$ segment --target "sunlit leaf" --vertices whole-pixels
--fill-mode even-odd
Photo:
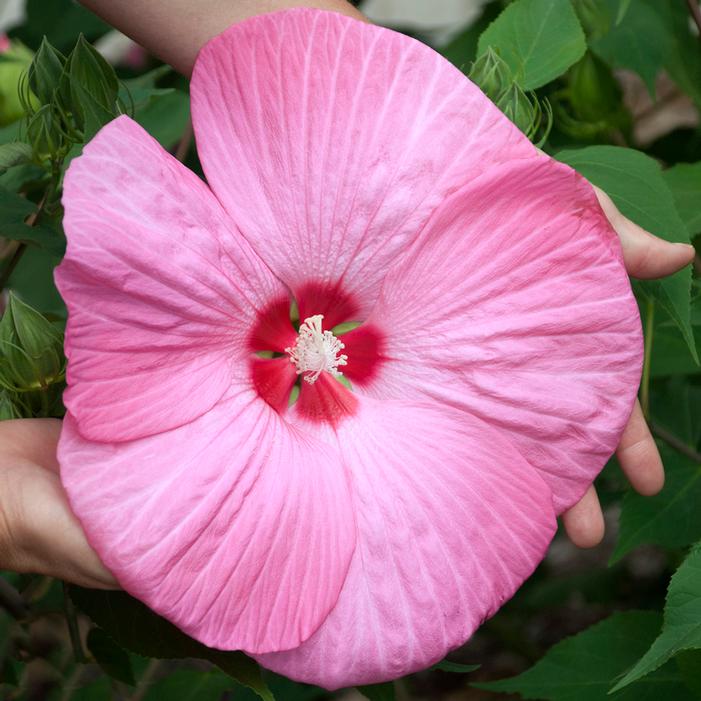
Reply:
[[[695,697],[683,683],[680,673],[673,665],[621,692],[608,695],[611,686],[641,655],[660,630],[662,615],[656,612],[629,611],[616,614],[574,636],[557,643],[532,667],[516,677],[492,682],[472,684],[479,688],[497,692],[515,693],[526,699],[540,699],[548,701],[658,701],[663,698],[678,701],[692,701]]]
[[[504,60],[509,64],[522,88],[529,90],[535,89],[557,78],[582,57],[586,49],[586,42],[582,28],[569,0],[514,0],[479,37],[478,56],[490,46],[496,48]]]
[[[664,624],[661,632],[644,655],[616,685],[613,690],[621,689],[640,679],[646,680],[649,674],[659,668],[677,653],[684,650],[701,649],[701,547],[696,547],[685,560],[671,579],[668,590],[664,614]]]

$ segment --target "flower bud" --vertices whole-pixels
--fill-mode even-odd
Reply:
[[[516,83],[512,83],[510,87],[498,98],[496,104],[509,119],[522,131],[526,134],[530,132],[536,115],[533,103],[522,89]]]
[[[485,52],[481,54],[473,64],[468,77],[493,101],[495,102],[502,93],[513,83],[513,79],[510,68],[493,49],[490,45]]]
[[[592,53],[588,51],[581,60],[570,69],[568,77],[569,87],[569,101],[574,115],[577,119],[589,122],[604,119],[620,105],[621,99],[621,91],[609,67],[600,59]]]
[[[26,392],[43,389],[62,380],[65,370],[65,360],[63,354],[63,333],[38,312],[10,293],[7,307],[0,323],[0,386],[10,391]]]
[[[32,147],[33,152],[38,159],[48,158],[57,154],[62,148],[64,141],[60,120],[50,104],[44,105],[29,118],[27,125],[27,138]]]
[[[88,121],[93,122],[89,125],[94,131],[117,115],[117,101],[119,84],[115,71],[81,34],[68,60],[72,105],[79,128],[85,129]]]
[[[64,56],[58,51],[44,38],[28,70],[28,82],[29,88],[42,105],[48,105],[52,103],[56,91],[60,83],[66,60]]]

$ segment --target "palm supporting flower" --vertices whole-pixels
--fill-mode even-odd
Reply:
[[[69,308],[67,413],[59,449],[63,483],[92,544],[123,587],[206,645],[248,651],[270,669],[331,688],[389,679],[432,664],[461,643],[516,590],[541,559],[555,530],[555,516],[578,500],[611,454],[630,412],[640,371],[640,323],[614,235],[585,180],[538,152],[465,77],[428,48],[404,36],[331,13],[300,9],[257,17],[230,28],[200,51],[191,86],[193,122],[208,186],[170,156],[127,116],[108,124],[71,165],[64,185],[68,252],[55,277]],[[342,336],[338,327],[348,322],[363,322]],[[289,406],[295,383],[300,397]]]

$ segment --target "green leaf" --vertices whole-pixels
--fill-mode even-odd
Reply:
[[[453,673],[465,674],[473,672],[480,668],[481,665],[470,665],[458,663],[447,660],[443,660],[437,663],[430,668],[432,670],[438,670]]]
[[[680,335],[676,324],[662,308],[655,316],[655,324],[651,362],[651,378],[669,376],[695,374],[701,373],[701,367],[694,360],[689,347],[684,338]],[[701,298],[692,299],[691,306],[691,325],[697,347],[701,347]]]
[[[644,544],[654,544],[672,548],[687,546],[701,538],[701,519],[699,519],[699,504],[701,504],[701,465],[695,465],[686,458],[669,449],[662,448],[662,454],[666,470],[666,479],[664,488],[659,494],[651,497],[644,497],[632,491],[628,492],[623,500],[620,517],[620,528],[617,542],[608,564],[613,564],[633,549]]]
[[[97,663],[108,676],[131,686],[135,685],[134,674],[129,656],[124,649],[115,642],[109,635],[99,628],[95,627],[89,631],[86,642],[87,647]]]
[[[678,213],[684,222],[691,238],[701,232],[701,162],[691,164],[679,164],[663,171],[663,177],[673,196]]]
[[[526,90],[531,90],[546,84],[561,75],[582,57],[586,49],[585,35],[569,0],[514,0],[480,36],[478,44],[478,56],[490,46],[494,47],[511,68],[519,84]]]
[[[620,693],[608,695],[611,684],[637,660],[659,631],[662,621],[659,612],[629,611],[616,614],[574,636],[557,643],[532,667],[516,677],[487,683],[476,683],[471,686],[496,692],[516,693],[527,699],[544,699],[548,701],[659,701],[663,698],[678,701],[691,701],[694,697],[685,686],[679,673],[673,665]]]
[[[147,101],[141,107],[137,107],[134,117],[138,123],[166,148],[172,147],[181,137],[188,123],[190,117],[189,96],[179,90],[170,90],[168,91],[158,91]]]
[[[148,690],[144,696],[142,701],[163,701],[167,700],[188,701],[213,701],[220,698],[226,692],[232,689],[232,679],[216,671],[176,670],[149,686]]]
[[[95,14],[71,0],[27,0],[26,6],[27,20],[21,28],[15,31],[22,40],[29,46],[37,46],[44,36],[54,45],[63,51],[68,52],[75,41],[76,34],[83,33],[91,40],[98,37],[110,29],[109,25],[100,20]]]
[[[668,27],[671,38],[671,45],[665,59],[665,68],[675,83],[694,100],[698,108],[701,109],[701,54],[698,37],[690,31],[689,14],[685,3],[674,0],[644,0],[658,12],[659,25]],[[656,37],[651,37],[651,41],[655,41]],[[636,0],[636,4],[643,0]]]
[[[0,145],[0,173],[11,167],[29,162],[32,155],[32,148],[26,143],[17,141]]]
[[[72,599],[93,621],[123,647],[142,656],[166,659],[199,658],[211,661],[237,682],[252,689],[263,701],[275,701],[263,679],[258,664],[242,652],[224,652],[207,647],[186,635],[175,626],[157,615],[142,603],[123,592],[91,590],[73,586],[70,590]]]
[[[664,623],[660,634],[643,656],[623,678],[615,686],[612,691],[621,689],[655,671],[679,652],[685,650],[701,649],[701,546],[696,546],[688,556],[673,576],[669,585],[664,613]]]
[[[623,214],[650,232],[669,241],[689,243],[688,232],[675,207],[673,197],[662,176],[661,170],[656,161],[642,153],[634,150],[612,146],[592,146],[581,149],[558,152],[556,158],[574,168],[590,181],[608,194]],[[692,329],[690,308],[691,268],[687,268],[665,279],[636,282],[636,288],[649,298],[662,305],[680,329],[695,362],[699,361]]]
[[[672,48],[673,39],[667,22],[661,23],[657,10],[644,0],[637,0],[629,8],[622,21],[615,24],[607,34],[591,44],[592,50],[614,67],[628,68],[638,74],[644,81],[651,95],[655,94],[655,80]],[[604,0],[614,7],[620,0]],[[611,8],[620,12],[620,8]]]
[[[357,687],[358,691],[370,701],[395,701],[396,696],[394,684],[390,682],[380,684],[370,685]]]

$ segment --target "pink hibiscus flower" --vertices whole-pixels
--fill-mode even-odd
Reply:
[[[191,85],[194,128],[208,186],[180,164],[126,116],[109,123],[73,162],[65,179],[67,254],[55,277],[69,308],[67,414],[59,448],[62,482],[91,543],[124,588],[207,646],[248,651],[273,671],[330,688],[386,680],[428,666],[462,643],[513,594],[541,560],[555,529],[555,516],[578,500],[615,448],[633,403],[642,360],[639,319],[615,237],[587,183],[569,168],[540,154],[463,75],[430,49],[402,35],[331,13],[300,9],[257,17],[232,27],[202,48]],[[340,338],[333,329],[349,320],[363,323]],[[299,400],[288,408],[292,386],[301,378]],[[299,310],[299,330],[289,321],[292,300]],[[352,384],[352,392],[334,377],[342,373]]]

